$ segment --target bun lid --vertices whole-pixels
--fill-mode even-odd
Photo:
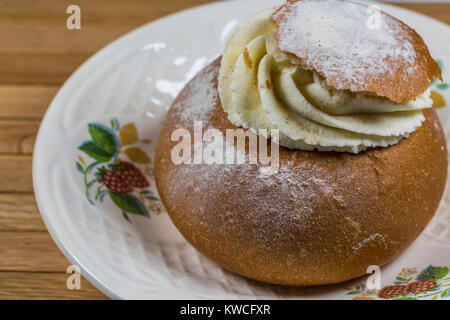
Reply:
[[[436,77],[441,79],[441,71],[436,61],[432,58],[428,49],[422,38],[411,28],[401,21],[383,12],[359,3],[337,0],[289,0],[271,15],[271,20],[275,28],[275,36],[277,49],[288,56],[290,60],[320,74],[329,86],[338,89],[371,94],[386,98],[397,103],[405,103],[414,99],[427,90],[431,81]]]

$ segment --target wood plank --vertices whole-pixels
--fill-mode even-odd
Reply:
[[[33,194],[0,194],[0,231],[41,231],[46,232],[47,230],[44,224],[37,207],[34,196]]]
[[[131,1],[113,0],[85,0],[77,1],[82,13],[82,30],[67,30],[66,25],[66,20],[68,16],[65,12],[68,5],[74,4],[72,1],[44,1],[34,2],[32,6],[26,0],[3,0],[0,9],[0,37],[2,41],[0,48],[0,83],[31,84],[62,84],[78,66],[96,51],[118,37],[154,19],[179,10],[208,2],[207,0],[184,0],[158,1],[136,0]]]
[[[47,272],[65,272],[70,263],[59,250],[50,235],[45,232],[0,232],[0,271],[12,271]]]
[[[79,66],[91,55],[89,54],[66,54],[62,55],[48,54],[27,54],[19,53],[17,54],[0,54],[0,83],[17,84],[62,84],[75,70]]]
[[[97,18],[104,20],[116,21],[116,25],[122,24],[127,21],[135,19],[144,19],[148,21],[155,19],[180,10],[214,1],[215,0],[154,0],[150,1],[146,0],[131,0],[127,1],[119,0],[78,0],[75,2],[81,8],[82,20],[89,22],[99,22]],[[68,6],[74,4],[73,0],[60,0],[56,2],[52,0],[46,0],[34,1],[33,5],[29,5],[29,0],[2,0],[2,5],[0,9],[0,16],[2,20],[7,19],[13,20],[12,18],[36,21],[58,21],[63,22],[62,26],[65,30],[65,21],[68,16],[65,12]]]
[[[67,289],[66,282],[69,275],[65,273],[39,273],[17,272],[0,272],[0,299],[86,299],[108,299],[82,276],[81,281],[81,288],[78,290],[71,290]]]
[[[450,24],[450,3],[433,3],[433,1],[428,1],[431,3],[397,3],[399,2],[389,3],[398,6],[427,15],[435,19],[439,20],[448,24]]]
[[[55,86],[37,85],[0,85],[0,118],[17,119],[41,119],[59,88],[59,85]]]
[[[56,17],[51,16],[46,19],[35,19],[28,17],[21,17],[16,15],[6,16],[4,20],[0,20],[0,36],[5,38],[5,45],[0,48],[0,54],[14,54],[18,53],[39,54],[46,53],[51,55],[60,54],[84,54],[91,53],[120,36],[152,20],[149,16],[142,15],[138,17],[133,16],[123,17],[107,17],[104,12],[100,13],[96,13],[91,10],[92,5],[88,5],[86,10],[87,14],[92,15],[91,19],[82,19],[82,30],[70,30],[66,28],[66,22],[65,7],[62,7],[60,12],[56,13]],[[30,31],[34,32],[31,33],[35,37],[31,37]],[[27,42],[22,40],[27,38]],[[51,34],[51,37],[45,35]]]
[[[33,151],[35,141],[38,130],[39,129],[40,121],[24,121],[4,120],[0,120],[0,153],[23,154],[31,154]]]
[[[0,192],[33,192],[32,174],[32,157],[29,155],[0,155]]]

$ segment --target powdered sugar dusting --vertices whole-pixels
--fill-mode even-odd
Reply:
[[[376,240],[381,241],[386,244],[386,240],[384,236],[378,233],[374,233],[376,234],[372,234],[368,237],[364,239],[351,248],[356,252],[360,250],[362,248],[367,245],[371,242],[376,241]]]
[[[200,121],[206,119],[208,114],[213,110],[217,103],[218,97],[215,78],[216,79],[219,68],[220,67],[210,63],[203,71],[201,76],[191,82],[189,86],[187,86],[189,92],[187,92],[185,99],[180,99],[179,102],[173,105],[174,110],[180,113],[180,118],[185,121]]]
[[[350,2],[334,0],[305,0],[287,4],[271,17],[278,22],[278,48],[282,51],[294,54],[300,58],[309,66],[312,67],[327,78],[339,79],[338,89],[348,89],[359,92],[369,79],[375,79],[388,76],[395,76],[398,71],[395,66],[409,65],[402,72],[402,78],[406,81],[415,69],[416,54],[413,46],[406,38],[407,34],[404,30],[405,26],[401,22],[382,12],[375,12],[364,5]],[[371,15],[378,14],[380,23],[377,28],[369,28],[367,24]]]
[[[238,222],[230,223],[230,220],[237,219],[236,207],[240,207],[247,217],[260,226],[247,231],[264,246],[270,246],[271,232],[264,226],[268,221],[277,228],[280,238],[289,238],[282,230],[291,230],[292,226],[301,227],[304,234],[312,236],[311,226],[307,223],[312,217],[314,209],[314,203],[318,196],[328,194],[333,188],[330,182],[317,178],[325,174],[322,169],[312,167],[307,164],[296,164],[289,160],[281,166],[279,172],[269,175],[259,173],[260,166],[249,164],[248,153],[245,157],[245,164],[241,165],[217,164],[205,164],[181,166],[172,171],[169,180],[178,182],[171,185],[175,194],[190,194],[189,190],[197,187],[200,192],[196,192],[196,202],[198,210],[208,212],[228,212],[226,225],[217,225],[215,215],[205,215],[202,222],[217,233],[227,232],[227,228],[239,228]],[[241,182],[239,188],[246,196],[232,202],[226,201],[221,197],[234,192],[236,188],[236,176]],[[268,207],[267,198],[268,193],[272,194],[275,199]],[[211,197],[211,193],[215,193],[217,197]],[[276,193],[272,192],[274,188],[278,190]],[[322,189],[327,185],[327,190]],[[239,152],[235,146],[235,152]]]

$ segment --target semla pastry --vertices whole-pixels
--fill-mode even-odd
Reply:
[[[175,100],[164,121],[156,147],[155,164],[156,183],[163,202],[173,222],[187,240],[202,253],[225,268],[246,277],[274,284],[302,286],[337,283],[363,275],[371,264],[381,266],[392,260],[417,238],[437,210],[445,186],[447,171],[447,144],[430,96],[429,84],[442,74],[421,37],[411,28],[388,14],[377,12],[379,19],[369,21],[367,5],[335,0],[299,0],[261,12],[240,26],[230,38],[223,56],[214,61],[190,81]],[[194,137],[196,120],[204,131],[213,128],[225,136],[228,129],[244,129],[247,134],[257,134],[262,129],[278,129],[279,165],[277,172],[268,175],[263,164],[174,163],[171,154],[180,141],[173,141],[172,132],[181,128]],[[247,160],[250,149],[233,145]]]

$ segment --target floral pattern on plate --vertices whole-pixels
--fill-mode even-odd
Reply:
[[[449,86],[447,82],[441,81],[440,80],[436,78],[431,85],[432,90],[431,91],[431,97],[433,101],[433,107],[437,109],[441,108],[446,106],[446,102],[442,94],[437,91],[449,89],[448,88]],[[444,70],[444,68],[442,60],[438,59],[436,61],[441,69],[442,70]],[[433,88],[439,89],[437,90],[433,90]]]
[[[78,149],[94,160],[88,164],[80,154],[76,163],[77,168],[83,176],[86,198],[93,206],[96,201],[104,202],[104,196],[109,196],[114,204],[120,209],[124,218],[130,223],[129,214],[133,214],[148,217],[150,216],[150,211],[159,214],[163,209],[160,201],[148,187],[150,186],[149,179],[153,180],[153,170],[151,158],[136,144],[141,143],[148,144],[149,140],[140,140],[136,125],[132,122],[126,124],[121,127],[117,118],[112,118],[109,127],[100,123],[88,123],[88,131],[91,139],[82,143]],[[130,161],[124,161],[122,157],[127,157]],[[95,195],[90,194],[95,190]]]
[[[379,290],[375,289],[368,289],[365,284],[360,284],[352,288],[346,288],[348,295],[356,295],[352,300],[371,300],[382,299],[405,300],[420,300],[429,299],[436,300],[450,297],[450,284],[449,267],[445,266],[434,266],[430,265],[419,273],[416,268],[404,268],[399,272],[393,285],[385,286]]]

